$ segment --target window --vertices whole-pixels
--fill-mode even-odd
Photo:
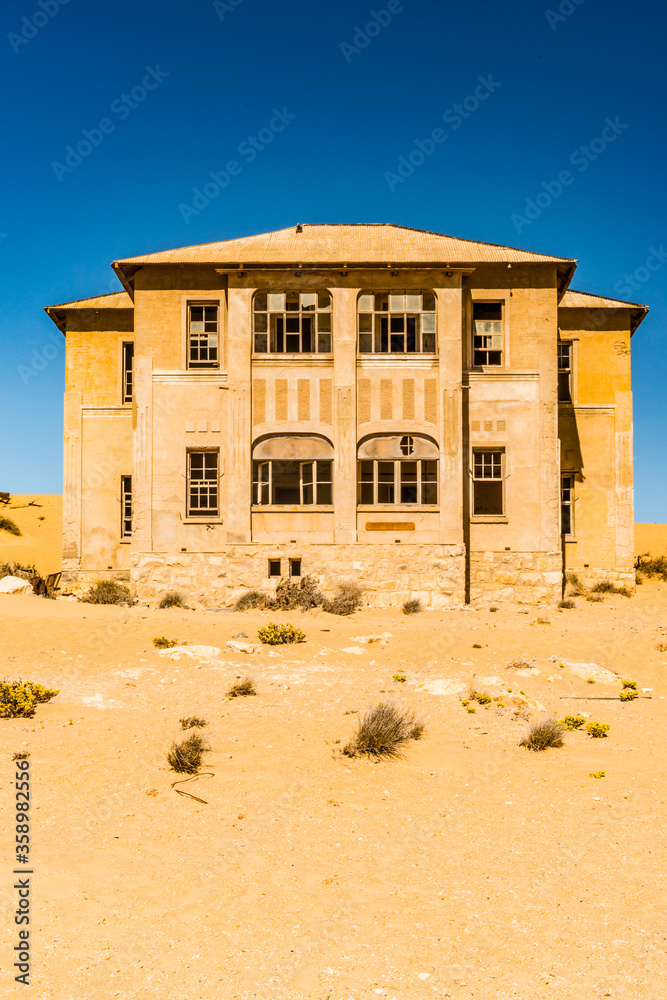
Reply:
[[[121,476],[121,539],[130,538],[132,534],[132,476]]]
[[[281,577],[281,562],[280,558],[275,560],[269,560],[269,567],[268,574],[269,578]]]
[[[574,497],[574,475],[570,474],[565,474],[561,476],[561,532],[563,536],[574,536],[574,530],[573,515],[574,511],[573,503]]]
[[[254,298],[253,312],[254,352],[259,353],[285,353],[289,354],[312,353],[330,353],[332,342],[332,302],[330,292],[324,291],[257,292]]]
[[[301,577],[301,571],[302,559],[290,559],[290,577]]]
[[[503,470],[504,464],[504,451],[500,449],[494,450],[473,450],[473,516],[503,516],[504,512]]]
[[[190,304],[188,308],[188,368],[192,369],[205,368],[219,368],[218,341],[219,306],[215,304]]]
[[[122,347],[122,403],[128,403],[133,401],[133,372],[134,342],[123,342]]]
[[[188,451],[187,468],[187,513],[188,517],[211,516],[218,516],[219,511],[218,488],[218,482],[219,454],[218,450],[209,450],[205,451]]]
[[[359,353],[434,353],[436,348],[436,302],[434,293],[418,291],[414,292],[363,292],[359,297],[358,306]]]
[[[502,362],[502,336],[503,304],[499,302],[474,302],[473,307],[473,366],[500,366]]]
[[[319,460],[305,461],[271,460],[271,461],[253,461],[253,504],[258,505],[297,506],[332,505],[332,462]]]
[[[438,501],[438,460],[419,459],[414,461],[400,460],[361,460],[358,464],[358,502],[362,505],[407,504],[436,505]]]
[[[572,402],[572,343],[559,342],[558,347],[558,402]]]

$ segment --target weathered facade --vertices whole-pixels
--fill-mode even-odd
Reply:
[[[282,576],[313,574],[328,591],[343,579],[358,579],[371,606],[397,605],[413,596],[434,607],[483,600],[535,603],[560,598],[564,565],[590,581],[606,578],[633,584],[632,431],[630,339],[646,307],[567,290],[577,262],[388,225],[303,226],[273,233],[122,260],[113,265],[124,291],[46,309],[66,337],[63,579],[76,592],[102,576],[128,580],[140,598],[151,600],[172,589],[213,606],[231,602],[246,588],[270,590]]]

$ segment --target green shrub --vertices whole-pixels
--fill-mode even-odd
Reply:
[[[638,691],[630,689],[624,689],[620,694],[620,701],[625,702],[630,701],[636,699],[638,696]]]
[[[408,600],[403,604],[402,609],[404,614],[409,615],[422,612],[423,608],[420,599],[411,599],[413,600]]]
[[[236,697],[255,696],[257,693],[253,680],[247,676],[245,679],[233,685],[227,693],[227,697],[231,699]]]
[[[557,604],[558,608],[563,609],[572,609],[576,607],[576,603],[570,599],[563,599]]]
[[[532,751],[538,752],[543,751],[549,748],[559,748],[564,745],[563,736],[563,727],[557,722],[555,718],[548,719],[534,723],[519,744]]]
[[[234,606],[234,610],[240,612],[252,609],[263,609],[272,606],[272,601],[267,595],[260,591],[252,590],[241,595],[237,600]]]
[[[268,625],[263,627],[258,630],[258,636],[261,642],[267,644],[272,645],[298,643],[305,641],[306,636],[301,630],[297,629],[289,623],[279,624],[269,622]]]
[[[393,681],[396,682],[401,683],[405,683],[407,679],[405,675],[403,674],[398,674],[398,673],[393,675]]]
[[[167,639],[166,637],[157,637],[153,639],[153,644],[156,648],[163,649],[171,648],[177,645],[176,640]]]
[[[4,531],[15,536],[21,536],[22,532],[16,523],[12,520],[4,516],[0,516],[0,531]]]
[[[416,719],[412,713],[389,703],[380,703],[368,711],[360,722],[355,737],[343,748],[343,753],[351,758],[362,754],[377,758],[396,758],[401,756],[402,749],[408,741],[420,739],[425,731],[424,723]]]
[[[575,730],[580,728],[584,723],[586,719],[582,716],[577,716],[567,715],[560,723],[561,726],[568,730]]]
[[[204,728],[208,723],[200,717],[193,716],[189,717],[181,718],[180,722],[182,730],[187,730],[191,728]]]
[[[596,779],[600,779],[605,777],[605,771],[601,770],[603,771],[594,772],[590,773],[589,776]]]
[[[588,677],[586,682],[589,684],[595,684],[596,682],[594,678],[592,677]]]
[[[186,608],[182,596],[176,592],[168,592],[161,600],[158,605],[158,609],[165,609],[173,607]]]
[[[25,718],[34,716],[36,704],[49,702],[53,697],[59,694],[59,690],[46,689],[40,685],[29,682],[16,681],[11,683],[0,682],[0,718]]]
[[[344,582],[339,585],[336,593],[331,600],[326,600],[323,606],[324,610],[330,613],[343,616],[348,616],[356,612],[360,607],[362,603],[363,597],[362,591],[358,584],[351,582]]]
[[[608,724],[604,724],[597,722],[593,722],[586,725],[586,730],[592,738],[605,738],[607,733],[610,728]]]
[[[174,742],[167,754],[168,763],[177,773],[196,774],[201,766],[203,753],[209,751],[210,747],[198,733],[194,733],[180,743]]]
[[[114,581],[108,580],[100,580],[92,586],[84,596],[80,600],[85,603],[111,605],[132,605],[133,601],[128,588]]]
[[[476,701],[479,705],[485,705],[490,704],[492,700],[491,696],[483,692],[480,692],[473,688],[470,688],[468,695],[468,699],[472,701]]]
[[[622,682],[623,689],[635,689],[636,691],[637,686],[637,682],[632,680],[627,679],[623,679]]]

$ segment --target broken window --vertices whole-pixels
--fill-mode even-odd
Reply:
[[[219,368],[218,336],[219,332],[219,308],[217,304],[190,304],[188,308],[188,368],[192,369],[203,368]]]
[[[502,362],[502,338],[503,302],[474,302],[473,307],[473,366],[500,366]]]
[[[573,512],[574,490],[574,474],[565,474],[561,476],[561,532],[563,536],[574,536]]]
[[[193,451],[188,452],[187,471],[187,513],[188,517],[205,516],[218,516],[219,512],[218,486],[219,474],[219,451],[217,450]]]
[[[130,538],[132,534],[132,476],[121,476],[121,539]]]
[[[328,506],[332,504],[332,461],[305,461],[271,460],[271,461],[253,461],[253,505],[299,506],[320,505]]]
[[[128,403],[133,401],[133,372],[134,342],[123,342],[122,347],[122,403]]]
[[[405,504],[438,505],[438,461],[422,459],[413,461],[395,460],[391,461],[373,460],[361,460],[358,464],[358,503],[362,505]]]
[[[572,343],[559,342],[558,347],[558,402],[572,402]]]
[[[436,353],[436,300],[433,292],[417,291],[413,292],[364,292],[359,296],[358,309],[359,353]]]
[[[504,450],[475,450],[473,452],[473,516],[502,516],[504,512],[504,486],[503,482]]]
[[[258,292],[254,297],[253,308],[254,353],[285,353],[290,354],[313,353],[331,353],[332,323],[332,300],[329,291]]]

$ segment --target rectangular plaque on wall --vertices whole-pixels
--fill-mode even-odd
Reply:
[[[405,522],[401,523],[397,522],[367,522],[365,528],[369,531],[411,531],[415,530],[415,523],[411,522]]]

